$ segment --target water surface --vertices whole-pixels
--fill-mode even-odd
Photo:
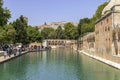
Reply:
[[[29,53],[20,57],[10,61],[3,64],[0,64],[0,80],[120,80],[120,70],[118,70],[100,62],[86,56],[82,54],[80,54],[72,50],[68,49],[57,49],[55,50],[39,52],[35,52]]]

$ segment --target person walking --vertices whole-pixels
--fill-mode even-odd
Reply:
[[[14,44],[13,49],[13,53],[15,57],[17,53],[17,48]]]
[[[4,58],[5,59],[7,55],[7,49],[6,45],[2,45],[3,54]]]
[[[21,46],[18,46],[17,49],[17,55],[20,55],[21,53]]]
[[[10,44],[7,50],[9,58],[10,56],[11,58],[12,50],[12,46]]]

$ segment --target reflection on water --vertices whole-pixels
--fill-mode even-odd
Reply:
[[[120,75],[119,77],[120,71],[111,67],[86,56],[82,54],[77,54],[79,53],[72,51],[74,50],[66,49],[57,49],[55,50],[39,52],[29,53],[16,59],[15,59],[3,64],[0,64],[0,80],[120,80]]]

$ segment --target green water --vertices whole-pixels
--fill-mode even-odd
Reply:
[[[29,53],[20,57],[3,64],[0,64],[0,80],[120,80],[120,70],[115,69],[111,67],[100,62],[90,58],[82,54],[79,54],[69,49],[60,49],[56,50],[46,51],[41,52],[37,52]]]

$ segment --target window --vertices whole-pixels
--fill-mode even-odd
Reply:
[[[110,31],[110,27],[108,27],[108,31]]]
[[[106,21],[108,24],[109,20],[108,17]]]
[[[105,31],[107,31],[107,27],[105,27]]]
[[[110,42],[110,37],[109,40]]]
[[[107,42],[107,39],[106,40]]]

